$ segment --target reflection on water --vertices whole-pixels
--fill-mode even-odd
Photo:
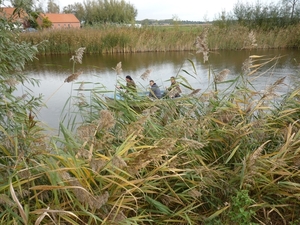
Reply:
[[[73,68],[72,60],[70,61],[71,55],[64,55],[40,56],[26,67],[26,74],[41,81],[39,87],[30,87],[36,95],[43,94],[47,108],[42,108],[39,119],[57,129],[62,110],[65,105],[68,98],[72,95],[78,94],[74,89],[78,88],[81,82],[85,82],[85,88],[92,88],[102,86],[106,86],[105,90],[113,91],[118,82],[125,83],[124,79],[126,75],[131,75],[137,84],[139,91],[143,92],[148,91],[148,85],[150,79],[154,80],[162,89],[169,86],[171,76],[182,76],[194,88],[201,88],[202,91],[206,91],[210,88],[210,84],[212,80],[212,73],[217,73],[224,69],[229,69],[231,72],[226,79],[232,79],[241,74],[244,61],[251,55],[255,55],[264,56],[264,59],[271,59],[278,56],[283,56],[278,61],[274,60],[265,66],[260,72],[267,71],[258,78],[254,79],[252,83],[258,91],[273,83],[278,79],[286,76],[285,83],[289,85],[293,81],[298,79],[299,73],[297,72],[300,59],[300,54],[298,50],[263,50],[247,51],[223,51],[210,53],[209,62],[203,63],[202,55],[191,52],[170,52],[148,53],[121,54],[109,55],[85,55],[84,53],[82,64],[75,64],[75,72],[80,70],[83,72],[75,82],[71,83],[64,83],[65,79],[72,74]],[[118,62],[122,62],[122,74],[118,76],[112,68],[116,67]],[[147,80],[142,80],[141,75],[148,69],[152,70]],[[18,95],[23,93],[25,88],[20,88]],[[261,61],[254,62],[253,64],[261,63]]]

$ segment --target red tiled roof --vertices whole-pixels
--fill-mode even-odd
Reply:
[[[80,22],[76,17],[74,14],[58,14],[50,13],[46,13],[41,15],[44,17],[48,17],[49,20],[53,23],[80,23]]]
[[[0,15],[4,15],[6,18],[10,18],[13,14],[13,13],[16,8],[10,7],[4,7],[0,9]],[[26,13],[22,10],[19,12],[20,14],[20,18],[22,18],[28,17]],[[14,15],[14,19],[15,19],[19,18],[19,15],[17,14]]]

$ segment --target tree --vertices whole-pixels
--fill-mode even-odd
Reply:
[[[23,10],[27,12],[29,12],[33,11],[32,8],[34,5],[34,0],[10,0],[11,3],[13,7],[17,8],[19,10]]]
[[[88,1],[84,2],[85,14],[84,22],[89,24],[100,23],[133,23],[135,20],[136,15],[137,17],[137,11],[134,7],[134,6],[128,3],[127,3],[123,0],[119,1],[113,0],[100,0],[96,1],[92,0],[94,1]]]
[[[282,3],[283,1],[283,5],[285,5],[287,10],[290,12],[290,19],[293,20],[294,18],[297,7],[298,6],[299,8],[299,0],[283,0]]]
[[[50,13],[59,13],[60,11],[59,5],[56,4],[53,0],[49,0],[47,6],[47,12]]]
[[[5,154],[9,151],[12,155],[16,148],[20,152],[30,151],[25,144],[29,130],[33,127],[27,126],[30,123],[34,123],[33,116],[42,105],[42,101],[41,97],[34,97],[32,92],[25,85],[29,83],[36,85],[39,83],[35,80],[25,75],[23,71],[26,63],[33,60],[38,52],[38,46],[18,40],[19,35],[17,30],[12,31],[5,28],[13,25],[10,21],[5,18],[0,18],[0,53],[0,94],[1,98],[0,107],[0,125],[1,129],[0,136],[2,143],[7,143],[2,146],[1,155]],[[16,96],[15,91],[22,87],[25,92],[23,97]],[[5,141],[12,137],[18,138],[18,143],[13,147],[13,142]],[[21,10],[21,8],[16,8],[15,13]],[[22,135],[22,133],[26,133],[26,135]],[[7,147],[7,151],[3,151]]]
[[[75,3],[64,7],[63,10],[64,13],[71,13],[75,15],[80,21],[84,21],[85,15],[85,11],[84,6],[80,3]]]
[[[44,17],[42,21],[42,28],[51,28],[52,27],[52,23],[49,19],[48,17]]]
[[[297,10],[297,4],[299,0],[282,0],[285,5],[278,3],[276,6],[273,2],[268,5],[264,5],[258,2],[254,5],[238,3],[234,6],[234,14],[240,24],[248,27],[252,29],[255,28],[269,29],[273,29],[276,27],[285,27],[299,22],[300,16],[296,14]]]

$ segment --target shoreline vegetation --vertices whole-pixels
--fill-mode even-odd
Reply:
[[[186,26],[182,25],[162,26],[147,26],[140,28],[117,26],[101,26],[94,28],[69,29],[51,30],[43,30],[36,32],[20,34],[20,40],[35,44],[46,41],[39,49],[39,54],[71,54],[76,51],[79,47],[86,47],[86,54],[103,54],[126,53],[153,52],[176,51],[188,51],[195,50],[195,37],[204,31],[202,30],[207,30],[207,38],[210,51],[225,50],[237,50],[253,48],[265,49],[300,48],[300,24],[289,26],[285,28],[275,28],[271,30],[251,30],[243,26],[235,25],[221,28],[213,25],[196,25]]]
[[[269,224],[284,225],[299,225],[300,161],[300,90],[295,81],[289,92],[277,97],[276,89],[286,84],[284,76],[262,90],[255,90],[249,79],[259,79],[267,66],[276,66],[276,57],[271,59],[256,55],[248,56],[243,65],[243,71],[232,80],[227,80],[228,69],[216,74],[208,69],[209,83],[206,90],[193,90],[175,101],[154,100],[156,104],[141,110],[134,110],[129,103],[129,95],[109,109],[103,97],[104,84],[97,84],[92,88],[85,88],[84,82],[76,89],[72,87],[80,73],[76,70],[85,54],[109,54],[130,52],[163,51],[179,51],[192,50],[203,55],[203,61],[209,65],[209,51],[222,49],[275,48],[299,48],[299,26],[265,32],[253,31],[240,27],[233,27],[221,29],[211,26],[207,27],[149,27],[134,29],[125,28],[89,29],[49,31],[21,34],[18,42],[11,32],[2,32],[1,76],[0,89],[2,97],[0,111],[3,120],[0,120],[1,153],[0,162],[0,224],[23,224],[122,225],[128,224],[151,225],[189,225],[193,224],[210,225],[265,225]],[[34,99],[28,89],[28,95],[14,97],[17,82],[37,82],[18,72],[37,54],[72,54],[73,74],[66,78],[64,85],[70,83],[71,93],[62,112],[59,134],[49,136],[34,115],[46,104],[42,98]],[[187,71],[183,68],[176,76],[176,82],[189,87],[186,76],[197,76],[197,66],[191,61],[193,71]],[[116,82],[123,67],[120,61],[114,69],[116,73]],[[150,72],[146,72],[140,76],[147,80]],[[85,122],[76,125],[77,117]],[[49,40],[45,44],[39,45],[43,40]]]

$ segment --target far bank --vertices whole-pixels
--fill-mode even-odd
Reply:
[[[81,47],[86,47],[86,54],[103,54],[126,53],[151,52],[182,51],[186,51],[195,50],[195,41],[197,36],[202,34],[204,30],[207,30],[207,45],[210,51],[223,50],[260,49],[300,48],[300,25],[296,25],[285,28],[274,29],[269,31],[259,30],[249,30],[248,28],[240,26],[232,26],[221,28],[211,25],[174,26],[150,26],[139,28],[131,27],[107,26],[73,29],[47,30],[29,33],[23,33],[19,35],[20,41],[25,41],[36,44],[48,40],[44,44],[40,46],[40,54],[74,54],[75,50]]]

